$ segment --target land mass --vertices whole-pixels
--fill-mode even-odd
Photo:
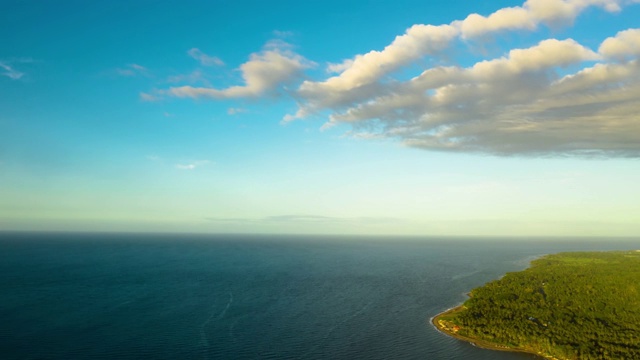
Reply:
[[[470,298],[462,305],[439,314],[432,319],[433,325],[445,334],[481,347],[494,350],[527,352],[551,359],[640,359],[640,250],[632,251],[564,253],[549,255],[533,261],[528,269],[520,272],[507,273],[504,277],[472,290],[469,294]]]

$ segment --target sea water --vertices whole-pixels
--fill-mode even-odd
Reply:
[[[492,239],[360,237],[200,235],[64,234],[0,233],[0,358],[5,359],[134,359],[138,358],[173,359],[536,359],[533,355],[497,352],[481,349],[441,334],[429,323],[431,317],[464,301],[470,290],[509,272],[525,269],[531,260],[545,254],[563,251],[629,249],[640,248],[640,240],[590,239]]]

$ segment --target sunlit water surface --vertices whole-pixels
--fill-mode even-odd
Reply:
[[[575,250],[640,249],[640,241],[565,239],[430,239],[343,237],[155,235],[104,234],[32,234],[0,233],[0,352],[2,359],[133,359],[137,358],[176,359],[535,359],[532,355],[497,352],[479,349],[441,334],[428,322],[432,316],[465,300],[468,291],[507,272],[525,269],[531,260],[543,254]]]

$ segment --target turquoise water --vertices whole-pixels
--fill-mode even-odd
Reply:
[[[531,355],[494,352],[477,348],[440,334],[429,323],[430,317],[465,300],[466,292],[507,272],[525,269],[532,258],[549,253],[574,250],[640,249],[640,241],[600,240],[429,239],[342,237],[146,235],[112,234],[56,234],[0,233],[0,352],[2,359],[98,359],[102,358],[269,359],[535,359]]]

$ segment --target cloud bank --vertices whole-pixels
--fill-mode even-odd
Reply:
[[[573,26],[589,8],[606,14],[625,11],[625,7],[635,6],[640,0],[528,0],[521,6],[503,8],[487,15],[469,14],[466,18],[439,25],[415,24],[381,50],[373,50],[326,66],[327,78],[303,80],[302,74],[314,64],[278,41],[266,46],[261,52],[255,53],[240,68],[244,84],[225,88],[181,86],[166,90],[170,96],[213,99],[256,98],[282,93],[283,85],[299,84],[285,92],[297,101],[298,111],[284,116],[283,122],[329,114],[324,129],[340,125],[350,125],[349,136],[394,139],[408,146],[435,151],[467,152],[499,155],[554,156],[589,156],[640,157],[640,62],[640,29],[626,29],[610,36],[593,49],[572,38],[546,38],[534,44],[508,50],[501,56],[483,59],[464,67],[445,56],[452,48],[470,51],[477,45],[506,32],[539,32],[541,28],[556,29]],[[424,68],[410,79],[396,75],[409,66]]]

